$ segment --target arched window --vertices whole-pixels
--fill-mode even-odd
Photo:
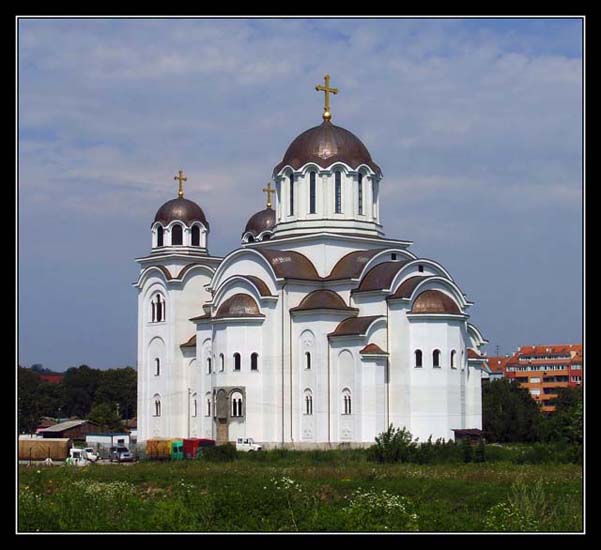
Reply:
[[[251,356],[251,371],[257,371],[258,369],[258,353],[252,353]]]
[[[343,403],[343,413],[341,413],[345,415],[349,415],[352,413],[351,398],[351,394],[350,390],[346,389],[342,391]]]
[[[450,367],[452,368],[456,368],[455,360],[456,352],[457,351],[453,350],[451,351],[450,360]]]
[[[220,372],[223,372],[225,369],[225,364],[224,353],[220,354]]]
[[[154,401],[154,415],[152,416],[159,417],[161,416],[161,405],[160,396],[157,394],[153,397]]]
[[[311,369],[311,353],[307,351],[306,353],[305,351],[305,368],[307,369]]]
[[[316,211],[316,172],[310,172],[309,200],[309,213],[314,214]]]
[[[462,349],[461,354],[461,364],[460,366],[461,370],[464,370],[464,352]]]
[[[422,351],[420,350],[416,350],[415,353],[415,367],[421,368],[423,364],[422,361]]]
[[[207,374],[211,374],[212,370],[212,365],[211,358],[209,357],[207,357]]]
[[[191,234],[191,242],[192,246],[200,246],[200,228],[196,225],[192,227]]]
[[[172,235],[171,244],[174,245],[182,245],[183,243],[183,237],[182,226],[178,224],[177,224],[172,227],[171,233],[172,231]]]
[[[311,390],[305,390],[304,394],[305,400],[305,415],[312,415],[313,410],[312,403],[312,394]]]
[[[155,376],[159,376],[160,374],[160,360],[159,358],[155,358]]]
[[[255,241],[254,237],[251,235],[250,234],[247,238],[247,242],[250,243],[251,243]]]
[[[433,367],[437,367],[436,368],[440,367],[440,350],[434,350],[433,353]]]
[[[289,200],[290,200],[289,207],[289,215],[292,216],[294,215],[294,176],[292,172],[291,172],[289,176],[290,180],[290,184],[289,189],[290,193]]]
[[[197,411],[198,413],[197,406],[197,395],[195,392],[192,396],[193,400],[192,405],[192,415],[193,417],[197,417]]]
[[[163,245],[163,237],[164,231],[162,226],[158,226],[157,231],[157,247],[162,247]]]
[[[243,399],[241,393],[236,391],[236,392],[232,393],[231,398],[231,417],[243,417]]]
[[[372,179],[372,214],[373,218],[377,218],[377,212],[378,190],[376,181]]]
[[[335,175],[335,213],[342,213],[342,204],[341,193],[342,189],[341,182],[341,172],[336,170]]]
[[[207,404],[206,411],[206,416],[209,417],[211,416],[211,402],[212,402],[211,398],[210,393],[207,393],[206,396],[206,406]]]
[[[357,189],[358,203],[358,213],[359,215],[363,215],[363,173],[359,172],[358,177],[358,185]]]
[[[152,322],[160,322],[165,320],[165,302],[162,298],[160,294],[157,294],[155,298],[151,302],[151,316]]]
[[[236,371],[240,371],[241,369],[241,357],[239,353],[234,353],[234,370]]]

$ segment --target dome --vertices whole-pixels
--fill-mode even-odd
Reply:
[[[296,169],[309,162],[313,162],[325,169],[335,162],[340,161],[345,163],[354,169],[364,163],[377,173],[381,172],[379,166],[373,162],[370,154],[364,144],[351,132],[343,128],[333,125],[330,121],[326,120],[320,125],[312,128],[300,134],[289,146],[282,161],[275,167],[274,173],[279,172],[284,166],[289,165]]]
[[[458,315],[462,313],[454,300],[445,294],[437,290],[428,290],[423,292],[417,297],[412,306],[411,313],[426,314],[430,313],[439,314],[453,314]]]
[[[253,298],[247,294],[238,293],[225,300],[221,306],[218,309],[215,316],[216,318],[233,317],[255,317],[262,316],[260,312],[259,307]]]
[[[161,222],[164,226],[175,220],[181,221],[188,225],[196,221],[200,222],[208,229],[209,225],[202,209],[194,202],[182,197],[178,197],[167,202],[161,206],[157,212],[153,223]]]
[[[275,211],[271,208],[267,208],[256,213],[248,220],[244,233],[250,232],[255,237],[267,230],[272,231],[275,224]]]

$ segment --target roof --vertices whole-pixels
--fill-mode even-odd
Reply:
[[[511,356],[507,359],[506,366],[513,365],[559,365],[574,364],[581,365],[583,361],[582,348],[582,344],[568,344],[566,345],[546,345],[522,346]],[[552,356],[554,355],[569,355],[569,358],[556,357],[548,359],[536,359],[537,356]]]
[[[280,251],[269,249],[260,249],[255,249],[268,260],[278,278],[287,278],[307,280],[322,280],[312,262],[307,257],[300,253],[293,251]]]
[[[203,211],[198,204],[182,197],[178,197],[163,204],[156,213],[153,224],[159,222],[166,225],[175,220],[181,221],[188,225],[192,224],[193,222],[198,221],[208,228],[209,226]]]
[[[193,336],[184,343],[179,346],[181,347],[186,347],[195,348],[196,346],[196,334],[193,335]]]
[[[340,161],[354,169],[363,164],[367,164],[375,173],[381,173],[379,166],[373,161],[369,152],[363,143],[351,132],[341,127],[336,126],[326,119],[322,124],[307,130],[296,137],[285,152],[283,159],[274,169],[275,174],[288,164],[296,170],[310,161],[325,169],[335,162]]]
[[[394,277],[401,268],[409,262],[409,260],[402,261],[389,261],[378,264],[368,271],[361,281],[358,288],[353,290],[353,292],[360,292],[385,289],[390,288],[390,286]]]
[[[454,314],[458,315],[462,313],[455,301],[443,292],[436,290],[426,290],[418,295],[413,304],[411,311],[414,314]]]
[[[487,362],[489,371],[496,373],[503,373],[505,367],[509,359],[508,357],[502,356],[492,356],[487,358]],[[469,353],[470,349],[468,347],[468,358],[470,357]]]
[[[369,355],[388,355],[388,353],[381,349],[378,345],[373,343],[369,343],[359,352],[360,354]]]
[[[342,257],[335,265],[332,269],[330,273],[326,278],[328,280],[333,280],[353,278],[358,278],[362,272],[366,264],[378,253],[384,250],[384,248],[372,249],[373,250],[351,252]]]
[[[214,318],[245,317],[265,317],[260,312],[259,307],[254,299],[249,294],[238,293],[225,300],[218,309]]]
[[[88,423],[93,425],[97,425],[96,423],[90,422],[87,420],[72,420],[53,425],[41,431],[48,432],[60,432]]]
[[[327,336],[329,337],[360,335],[364,335],[371,324],[383,316],[377,315],[373,316],[355,317],[348,318],[340,322],[334,331]]]
[[[472,348],[468,348],[467,351],[467,356],[468,360],[471,359],[481,359],[486,360],[486,357],[481,354],[477,351]]]
[[[298,306],[290,309],[290,311],[302,311],[324,309],[346,311],[357,311],[357,309],[348,306],[340,295],[331,290],[325,289],[319,289],[310,293],[304,297]]]
[[[248,280],[254,284],[257,288],[262,296],[272,296],[271,292],[269,288],[265,282],[257,276],[247,275],[241,275],[243,278]]]
[[[388,297],[388,299],[406,298],[410,298],[410,297],[418,284],[431,276],[425,275],[418,276],[414,276],[410,277],[401,283],[397,289],[395,293]]]
[[[254,214],[248,221],[243,234],[249,232],[255,237],[264,231],[268,230],[272,230],[275,224],[275,211],[271,208],[267,208]]]

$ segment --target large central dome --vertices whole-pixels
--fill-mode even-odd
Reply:
[[[296,137],[287,150],[282,161],[274,168],[274,173],[278,173],[284,166],[289,165],[296,170],[310,161],[325,169],[336,161],[343,162],[354,169],[364,163],[377,173],[381,173],[379,166],[373,161],[369,152],[363,143],[351,132],[343,128],[334,125],[327,119],[322,124],[306,131]]]

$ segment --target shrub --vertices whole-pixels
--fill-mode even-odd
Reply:
[[[486,449],[485,444],[483,439],[480,439],[477,446],[476,446],[474,454],[474,462],[481,463],[486,461]]]
[[[348,498],[348,504],[343,510],[347,518],[349,530],[358,531],[418,531],[418,519],[413,502],[407,498],[389,493],[385,490],[378,491],[370,490],[365,491],[360,489],[353,492]]]
[[[210,447],[203,449],[203,458],[209,461],[214,462],[231,462],[237,458],[237,450],[233,444],[227,443],[227,444]]]
[[[387,430],[375,438],[376,444],[369,448],[369,459],[379,462],[408,462],[414,454],[418,443],[413,441],[410,432],[404,428],[394,428],[391,423]]]
[[[461,445],[463,460],[464,463],[469,463],[473,461],[473,449],[468,439],[464,439],[461,441]]]

